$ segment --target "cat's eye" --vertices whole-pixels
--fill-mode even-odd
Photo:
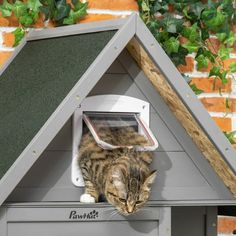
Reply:
[[[118,196],[111,192],[108,192],[106,193],[116,198],[118,197]]]
[[[126,199],[120,198],[119,197],[119,201],[123,203],[126,203]]]
[[[137,200],[136,205],[139,205],[143,203],[143,201],[138,201]]]

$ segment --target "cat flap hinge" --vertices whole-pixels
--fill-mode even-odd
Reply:
[[[97,143],[101,148],[110,150],[120,148],[133,148],[138,151],[153,151],[157,149],[158,143],[155,137],[149,128],[146,124],[141,118],[138,113],[116,112],[83,112],[83,119],[89,130]]]

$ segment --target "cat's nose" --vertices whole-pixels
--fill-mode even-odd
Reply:
[[[128,213],[132,213],[134,208],[134,207],[130,205],[130,206],[127,207],[127,211]]]

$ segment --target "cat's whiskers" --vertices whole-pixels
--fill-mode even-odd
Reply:
[[[118,215],[118,211],[116,209],[112,211],[107,220],[108,221],[112,220],[112,218]]]

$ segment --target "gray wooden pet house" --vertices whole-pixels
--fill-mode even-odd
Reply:
[[[120,235],[139,236],[147,235],[152,236],[211,236],[216,235],[217,212],[226,210],[235,215],[236,193],[236,152],[228,142],[170,60],[137,15],[133,15],[127,19],[93,23],[36,31],[31,31],[24,41],[15,51],[13,56],[1,71],[0,82],[0,236],[40,236],[73,236],[77,235],[116,236]],[[81,130],[82,124],[79,119],[78,111],[106,111],[113,112],[112,108],[117,104],[117,100],[111,101],[114,97],[122,100],[117,109],[121,112],[136,112],[147,109],[147,121],[159,144],[151,167],[158,170],[158,177],[153,187],[150,201],[141,211],[128,217],[114,215],[112,207],[106,203],[83,204],[78,201],[84,190],[73,182],[72,165],[73,153],[79,138],[76,129]],[[140,106],[136,111],[131,101],[138,102]],[[86,102],[96,97],[96,105]]]

